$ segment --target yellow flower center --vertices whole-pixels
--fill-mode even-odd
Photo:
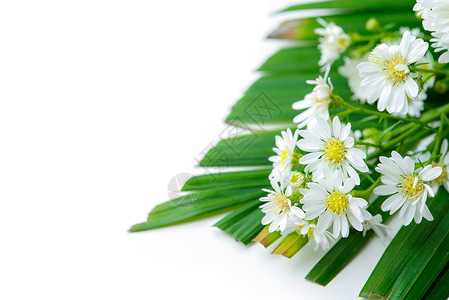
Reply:
[[[448,178],[447,179],[447,174],[446,169],[444,164],[438,163],[432,163],[432,167],[440,167],[442,168],[442,172],[440,176],[435,179],[434,178],[434,182],[438,184],[438,185],[442,185]]]
[[[348,209],[349,201],[349,197],[345,194],[339,191],[333,191],[327,198],[327,207],[335,214],[339,214],[344,213]]]
[[[404,82],[408,79],[409,73],[404,70],[397,70],[396,71],[395,66],[399,64],[406,65],[407,67],[407,61],[403,58],[399,56],[396,56],[391,60],[387,62],[387,64],[386,68],[388,76],[391,81],[396,84],[400,84]]]
[[[349,47],[351,42],[351,40],[349,36],[345,34],[344,35],[340,35],[337,41],[340,46],[345,49]]]
[[[300,172],[295,172],[292,174],[291,181],[294,184],[301,185],[303,184],[305,179],[304,175]]]
[[[289,200],[287,196],[283,194],[279,195],[277,195],[276,198],[275,203],[276,201],[277,206],[280,210],[281,211],[288,211],[290,208],[288,201]]]
[[[323,99],[318,99],[315,94],[315,102],[318,103],[328,102],[332,100],[331,99],[330,97],[327,97]]]
[[[335,138],[332,138],[326,142],[324,146],[324,155],[327,160],[333,164],[338,164],[344,161],[345,159],[346,149],[343,142]]]
[[[287,161],[288,155],[291,153],[287,150],[283,150],[282,152],[281,150],[281,166],[284,166],[286,163],[286,159]]]
[[[425,189],[424,184],[422,179],[414,175],[410,175],[405,177],[400,185],[400,187],[405,194],[408,198],[414,198],[420,195],[424,190]]]

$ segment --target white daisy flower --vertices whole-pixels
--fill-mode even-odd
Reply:
[[[304,217],[304,213],[302,209],[296,206],[292,205],[290,198],[289,198],[292,194],[292,188],[283,182],[279,185],[275,180],[271,180],[271,184],[274,190],[261,189],[269,194],[268,196],[259,198],[261,202],[267,202],[259,207],[265,215],[261,222],[263,226],[270,224],[269,228],[269,232],[273,232],[277,230],[283,231],[287,228],[288,224],[295,217],[302,218]]]
[[[277,155],[269,157],[269,159],[273,164],[273,171],[270,177],[276,177],[278,174],[278,172],[285,173],[290,173],[292,166],[292,162],[295,150],[296,144],[298,140],[298,130],[293,134],[289,127],[286,131],[282,131],[280,136],[276,136],[275,140],[276,146],[273,150]],[[279,181],[281,179],[277,178]]]
[[[423,19],[423,28],[432,32],[433,39],[431,39],[432,45],[436,50],[436,52],[447,51],[439,57],[439,63],[448,63],[449,61],[449,0],[418,0],[414,8]]]
[[[413,78],[416,74],[410,72],[409,66],[423,58],[428,48],[428,44],[421,39],[417,39],[407,31],[403,36],[399,46],[395,45],[382,44],[376,47],[371,53],[368,62],[363,62],[358,65],[360,76],[364,78],[361,84],[362,88],[368,89],[367,98],[367,102],[371,104],[378,100],[377,107],[380,112],[386,110],[390,113],[399,113],[406,114],[408,111],[408,105],[407,96],[413,98],[417,96],[420,88]]]
[[[441,175],[442,169],[438,167],[427,166],[418,173],[415,169],[415,164],[411,158],[407,156],[403,158],[398,152],[393,151],[391,158],[380,156],[380,164],[376,167],[376,171],[382,174],[381,181],[384,184],[374,188],[374,194],[382,196],[392,195],[384,201],[381,207],[382,211],[390,211],[390,215],[400,209],[399,215],[405,227],[414,219],[416,223],[420,223],[423,217],[431,222],[433,218],[426,204],[428,193],[432,198],[435,194],[427,183],[437,178]]]
[[[366,55],[361,58],[354,58],[344,57],[344,65],[338,68],[339,73],[343,76],[348,79],[348,84],[353,94],[350,99],[356,100],[360,100],[361,103],[366,103],[366,98],[367,90],[361,87],[361,83],[363,79],[360,75],[358,70],[357,65],[368,60],[368,55]]]
[[[332,92],[333,88],[330,78],[328,78],[328,73],[330,69],[328,68],[323,79],[320,75],[316,80],[308,80],[306,84],[316,85],[313,89],[311,93],[307,94],[304,99],[293,103],[292,108],[296,110],[305,110],[302,112],[293,119],[293,123],[299,123],[297,127],[302,128],[308,124],[313,117],[321,117],[326,120],[330,119],[329,118],[329,113],[328,108],[331,101]]]
[[[334,117],[331,127],[326,120],[319,118],[308,124],[307,130],[301,130],[299,133],[304,139],[299,140],[297,144],[300,149],[309,153],[303,156],[299,159],[299,163],[306,165],[305,171],[313,173],[313,182],[325,177],[324,176],[326,171],[332,172],[337,171],[343,179],[352,178],[358,186],[360,183],[360,178],[355,169],[363,172],[367,172],[368,168],[365,162],[366,154],[361,150],[354,147],[354,139],[350,136],[351,130],[351,125],[349,122],[345,127],[340,121],[338,117]]]
[[[449,158],[448,145],[448,141],[446,138],[442,143],[441,145],[440,152],[441,155],[437,163],[432,163],[433,168],[434,167],[439,167],[443,170],[440,176],[434,179],[431,183],[432,190],[433,190],[435,194],[436,194],[440,186],[444,186],[444,187],[449,193]]]
[[[388,226],[384,224],[382,224],[382,216],[379,214],[372,216],[368,211],[364,210],[363,209],[362,213],[364,216],[365,222],[364,220],[363,227],[363,236],[365,236],[367,231],[372,230],[373,230],[380,240],[384,243],[386,242],[386,238],[391,231],[392,233],[392,229]]]
[[[311,220],[318,218],[316,229],[319,233],[323,233],[333,225],[333,235],[336,239],[341,232],[342,237],[347,237],[349,234],[349,222],[358,232],[363,230],[362,224],[364,220],[363,215],[361,210],[369,204],[364,199],[355,197],[348,193],[355,187],[354,181],[350,178],[345,180],[343,184],[340,174],[336,173],[322,180],[318,183],[312,182],[307,184],[308,189],[300,189],[300,193],[304,196],[301,200],[305,214],[305,220]]]
[[[321,56],[319,62],[319,66],[326,66],[330,65],[339,58],[341,53],[345,51],[351,44],[351,40],[350,36],[345,33],[342,28],[338,26],[332,22],[328,23],[321,19],[316,20],[325,28],[319,28],[315,29],[315,33],[321,36],[318,40],[319,42],[318,48],[321,52]]]
[[[334,242],[335,240],[331,233],[327,230],[321,233],[317,230],[316,231],[317,225],[313,222],[301,219],[297,219],[294,223],[295,224],[297,233],[308,237],[310,243],[315,251],[320,247],[325,251],[330,248],[330,244]]]

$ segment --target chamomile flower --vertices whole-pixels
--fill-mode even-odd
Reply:
[[[326,120],[320,118],[314,119],[308,126],[306,130],[299,131],[299,133],[304,139],[299,140],[297,144],[300,149],[306,152],[311,152],[299,158],[299,163],[306,165],[305,172],[312,172],[313,176],[313,182],[323,178],[327,171],[332,172],[337,171],[343,179],[352,178],[358,186],[360,183],[360,178],[356,170],[363,172],[367,172],[368,168],[365,162],[366,154],[361,150],[354,147],[354,139],[350,136],[351,130],[351,125],[349,122],[345,127],[340,121],[338,117],[334,117],[331,127]]]
[[[362,224],[364,221],[362,210],[368,205],[367,201],[361,198],[354,197],[349,193],[355,186],[353,179],[346,179],[343,183],[339,174],[335,173],[322,180],[318,183],[312,182],[307,184],[308,189],[300,189],[300,193],[304,196],[301,200],[305,214],[305,220],[311,220],[318,218],[316,229],[319,233],[323,233],[333,225],[333,235],[336,239],[341,233],[342,237],[347,237],[349,234],[349,222],[358,232],[363,230]]]
[[[328,73],[330,69],[328,68],[323,79],[320,75],[316,80],[310,80],[306,81],[308,84],[315,85],[311,93],[307,94],[304,99],[293,103],[292,108],[296,110],[304,110],[292,120],[295,123],[300,123],[296,126],[299,128],[302,128],[308,124],[310,120],[316,117],[321,117],[326,120],[330,119],[329,118],[329,113],[328,109],[331,102],[331,99],[333,87],[330,78],[328,78]]]
[[[294,156],[296,144],[298,140],[298,130],[293,134],[289,127],[286,131],[282,131],[280,136],[276,136],[275,140],[276,146],[273,150],[277,155],[269,157],[269,161],[273,162],[273,167],[272,178],[279,173],[277,172],[285,173],[285,172],[289,173],[292,167],[292,161]]]
[[[327,230],[321,233],[317,230],[316,231],[317,225],[313,222],[302,219],[297,219],[294,223],[297,233],[308,237],[310,243],[316,252],[320,246],[324,251],[329,249],[331,243],[335,241],[335,240],[331,233]]]
[[[374,193],[380,196],[392,195],[382,203],[381,209],[384,211],[390,211],[390,215],[400,209],[399,216],[402,220],[402,224],[407,227],[414,218],[416,223],[420,223],[423,217],[429,221],[434,220],[427,206],[426,201],[429,194],[432,198],[434,194],[428,183],[440,176],[442,171],[441,167],[433,167],[429,165],[424,168],[418,173],[415,169],[415,164],[411,158],[407,156],[403,158],[399,153],[393,150],[391,158],[380,156],[380,164],[376,167],[376,171],[382,174],[381,181],[384,184],[374,188]]]
[[[351,40],[350,36],[345,33],[342,28],[338,26],[333,22],[327,23],[322,19],[318,19],[318,22],[325,28],[319,28],[315,29],[315,33],[321,36],[318,40],[319,44],[318,47],[321,53],[321,56],[319,62],[319,66],[328,66],[330,65],[339,58],[341,53],[345,51],[351,44]]]
[[[368,211],[364,210],[362,212],[365,220],[363,224],[363,236],[365,236],[367,231],[372,230],[375,232],[375,233],[384,244],[388,235],[392,230],[390,227],[382,223],[382,216],[379,214],[372,216]]]
[[[449,159],[448,144],[448,140],[446,139],[442,142],[440,152],[441,155],[437,163],[432,163],[433,168],[434,167],[439,167],[443,170],[440,176],[434,179],[431,183],[432,190],[433,190],[435,194],[436,194],[440,186],[444,186],[444,187],[449,193]]]
[[[261,222],[264,226],[270,224],[269,228],[269,232],[273,232],[277,230],[284,231],[287,227],[288,223],[295,217],[300,218],[304,218],[304,213],[302,209],[296,206],[292,205],[290,198],[289,198],[292,194],[292,188],[289,186],[286,187],[286,182],[281,182],[280,184],[274,180],[271,180],[271,184],[274,190],[274,191],[262,189],[269,194],[259,200],[266,203],[260,206],[260,207],[265,215]]]
[[[360,76],[364,78],[361,83],[361,87],[368,90],[367,95],[367,102],[371,104],[377,101],[377,107],[380,112],[386,110],[390,113],[399,113],[406,114],[408,111],[408,104],[407,97],[412,98],[418,96],[419,88],[417,82],[413,79],[416,74],[410,71],[410,66],[423,58],[428,48],[428,44],[421,39],[417,39],[406,30],[399,45],[391,45],[383,44],[379,45],[371,52],[368,62],[363,62],[358,65]]]

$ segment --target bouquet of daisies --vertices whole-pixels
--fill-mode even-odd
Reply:
[[[235,209],[214,225],[246,244],[255,241],[267,247],[277,243],[272,252],[291,258],[307,245],[327,252],[306,278],[325,286],[342,270],[374,234],[384,241],[394,231],[384,222],[391,217],[399,218],[402,226],[390,243],[360,293],[362,297],[379,296],[394,299],[443,299],[449,296],[449,203],[449,161],[448,148],[449,126],[449,98],[447,94],[449,83],[449,0],[383,1],[336,0],[292,6],[284,10],[328,9],[325,17],[302,18],[284,22],[271,34],[271,38],[297,40],[296,46],[282,49],[267,60],[259,69],[262,75],[235,105],[227,119],[230,126],[222,135],[223,139],[205,154],[199,165],[206,168],[206,174],[190,178],[182,189],[183,195],[160,205],[151,212],[146,222],[133,226],[130,231],[142,231],[193,219],[228,209]],[[247,167],[242,171],[232,171],[231,167]]]

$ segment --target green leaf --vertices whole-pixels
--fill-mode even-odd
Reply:
[[[325,286],[336,277],[361,249],[372,235],[372,231],[367,232],[365,237],[363,237],[362,233],[351,228],[348,238],[342,239],[334,245],[318,263],[314,267],[307,275],[306,279],[317,283],[321,285]]]
[[[200,163],[200,166],[205,167],[223,167],[246,166],[271,166],[272,163],[268,160],[269,157],[275,154],[272,149],[275,143],[275,136],[280,134],[280,131],[257,132],[221,140],[214,148],[210,149]]]
[[[262,127],[269,124],[286,124],[290,126],[294,125],[292,119],[301,112],[293,110],[291,106],[295,102],[304,99],[305,95],[312,91],[313,86],[306,84],[306,80],[315,79],[319,73],[311,74],[274,74],[263,76],[252,85],[241,99],[233,106],[230,114],[226,120],[227,123],[245,127],[247,123]],[[351,93],[347,84],[347,80],[343,78],[337,73],[332,73],[331,76],[334,87],[344,99],[349,99]]]
[[[337,11],[340,13],[347,13],[362,12],[366,11],[373,12],[377,11],[381,12],[390,11],[407,11],[411,14],[413,10],[414,1],[406,0],[397,0],[393,1],[389,0],[362,0],[364,1],[356,0],[334,0],[332,1],[328,1],[309,3],[294,5],[282,10],[281,12],[285,12],[292,11],[308,9],[343,9],[343,11]]]
[[[387,296],[398,278],[402,271],[422,246],[426,239],[441,219],[448,207],[447,193],[440,190],[436,197],[430,200],[428,206],[433,215],[435,220],[431,222],[424,220],[418,225],[414,223],[406,227],[402,227],[385,251],[360,293],[360,297],[368,297],[372,295],[383,297]]]
[[[264,215],[259,207],[261,204],[260,200],[257,199],[247,204],[233,212],[228,215],[215,224],[214,226],[228,233],[232,236],[239,241],[243,242],[244,244],[248,244],[262,231],[265,226],[260,223]]]
[[[271,245],[282,236],[280,232],[279,231],[275,231],[271,233],[269,231],[269,225],[268,225],[264,227],[264,228],[254,239],[255,242],[259,242],[261,244],[266,248],[270,246]]]
[[[424,242],[420,241],[421,247],[402,271],[395,284],[390,294],[389,299],[420,299],[439,273],[443,269],[449,258],[449,211],[446,211],[443,217],[436,225],[428,238]],[[447,196],[444,200],[448,201]]]
[[[236,206],[261,197],[265,192],[261,191],[260,187],[254,187],[250,188],[226,189],[215,189],[196,191],[189,194],[161,204],[155,207],[149,214],[147,222],[134,225],[130,230],[132,232],[147,230],[175,224],[186,221],[193,220],[199,217],[203,217],[213,213],[218,213],[223,210]]]
[[[188,191],[201,190],[215,188],[238,188],[260,186],[270,186],[268,176],[271,172],[271,169],[262,169],[258,170],[254,170],[231,172],[213,173],[195,176],[191,178],[186,182],[182,188],[182,191]]]
[[[272,254],[277,254],[282,255],[288,258],[292,257],[298,252],[306,245],[308,241],[308,237],[307,236],[299,235],[298,233],[294,232],[286,236],[280,243],[273,251]]]
[[[263,63],[259,70],[260,71],[268,73],[292,73],[309,74],[313,74],[312,77],[317,75],[317,63],[319,60],[321,54],[317,50],[316,44],[311,47],[293,47],[285,48],[280,50],[274,54]]]
[[[381,26],[389,25],[392,30],[397,30],[401,27],[406,27],[413,28],[422,26],[420,20],[416,18],[414,14],[407,10],[408,11],[380,12],[375,12],[368,14],[345,14],[326,17],[321,18],[327,22],[333,22],[342,28],[347,33],[355,33],[364,35],[369,33],[365,28],[368,19],[373,18],[377,19]],[[315,29],[323,26],[317,22],[316,18],[306,18],[304,19],[291,20],[283,22],[280,26],[269,35],[269,38],[285,39],[307,41],[316,41],[318,37],[314,32]]]
[[[431,286],[426,292],[422,299],[429,300],[433,300],[448,299],[449,297],[449,288],[448,290],[449,282],[449,263],[447,263],[442,271],[434,281]]]

